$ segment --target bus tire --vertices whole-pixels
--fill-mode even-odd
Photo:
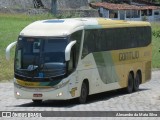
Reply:
[[[87,86],[85,82],[83,82],[81,87],[81,91],[79,99],[78,99],[80,104],[82,104],[86,103],[87,98],[88,94],[88,91]]]
[[[138,91],[139,89],[140,80],[140,76],[137,72],[135,79],[134,80],[134,84],[133,89],[134,91]]]
[[[32,99],[33,103],[36,104],[41,104],[42,102],[42,100],[40,100]]]
[[[132,93],[133,89],[133,83],[134,85],[133,81],[134,81],[132,74],[130,73],[128,77],[128,84],[126,90],[127,88],[127,93]]]

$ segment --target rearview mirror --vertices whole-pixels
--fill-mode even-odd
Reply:
[[[6,58],[9,62],[10,58],[10,52],[11,48],[12,48],[16,45],[17,41],[15,42],[13,42],[7,46],[6,51]]]
[[[67,46],[65,50],[65,61],[69,61],[70,59],[70,54],[72,46],[76,43],[76,39],[75,41],[71,41]]]

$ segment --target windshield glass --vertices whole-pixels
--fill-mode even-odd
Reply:
[[[15,63],[15,73],[18,74],[29,77],[52,77],[62,75],[64,75],[66,71],[65,68],[66,68],[65,57],[65,49],[68,43],[68,39],[66,38],[33,38],[23,37],[19,37],[16,50]]]

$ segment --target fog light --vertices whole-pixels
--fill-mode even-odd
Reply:
[[[17,94],[15,95],[20,96],[20,93],[18,92],[15,93]]]
[[[62,96],[64,94],[61,92],[57,94],[57,98],[59,96]]]

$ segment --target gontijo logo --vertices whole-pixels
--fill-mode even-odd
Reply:
[[[129,52],[119,53],[119,61],[124,61],[129,60],[138,59],[139,57],[139,51],[135,51],[133,52]]]

